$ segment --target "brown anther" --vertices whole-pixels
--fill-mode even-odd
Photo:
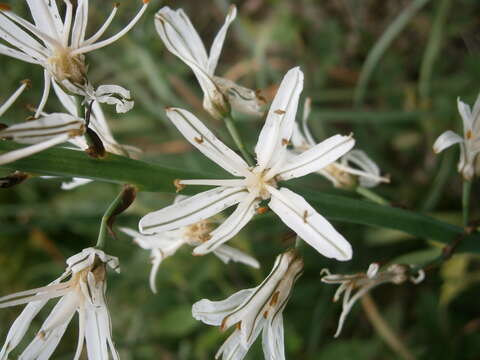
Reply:
[[[200,240],[202,243],[206,242],[212,238],[213,237],[209,234],[203,234],[199,236]]]
[[[223,331],[227,330],[226,329],[226,322],[228,318],[228,316],[226,316],[222,321],[220,326],[220,330]]]
[[[235,325],[236,329],[241,330],[241,322],[239,322]]]
[[[271,305],[269,306],[275,306],[278,302],[279,297],[280,293],[279,291],[276,291],[273,295],[271,299],[269,304]]]
[[[267,211],[268,213],[269,208],[265,206],[261,207],[260,207],[256,209],[256,213],[260,215],[265,214]]]
[[[121,5],[119,4],[121,3],[117,2],[115,3],[114,4],[114,8],[117,8]]]
[[[285,138],[283,138],[282,141],[282,145],[285,146],[289,145],[290,144],[290,140],[289,140]]]
[[[471,130],[469,129],[466,134],[466,138],[469,139],[471,139],[473,135]]]
[[[263,313],[263,317],[266,319],[267,319],[269,311],[268,313],[268,310],[267,310]]]
[[[45,331],[41,330],[42,331],[39,331],[37,335],[40,339],[44,340],[45,338]]]
[[[147,4],[151,1],[149,0],[143,0],[144,5],[145,4]]]
[[[278,109],[274,111],[275,114],[282,115],[286,113],[284,110]]]
[[[30,79],[25,79],[21,81],[20,82],[20,83],[26,85],[26,87],[27,89],[31,89],[32,85],[32,83]]]
[[[185,185],[184,185],[180,183],[181,181],[180,179],[176,179],[173,181],[174,187],[175,185],[176,191],[177,193],[181,191],[185,188]]]
[[[202,144],[204,142],[204,138],[202,134],[200,137],[194,137],[195,142],[199,143],[197,144]]]
[[[10,5],[4,3],[0,3],[0,11],[11,11],[11,9]]]
[[[303,219],[304,223],[307,223],[307,218],[309,215],[307,210],[305,210],[303,214]]]
[[[255,91],[255,95],[257,99],[265,104],[266,102],[267,104],[267,101],[265,97],[261,95],[261,91],[262,90],[258,89]]]

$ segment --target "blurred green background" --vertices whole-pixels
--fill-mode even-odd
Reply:
[[[336,133],[354,132],[358,147],[366,151],[392,179],[391,183],[375,190],[395,205],[422,212],[461,225],[461,180],[456,170],[459,150],[451,148],[439,156],[432,154],[432,143],[446,129],[461,131],[462,125],[456,107],[457,97],[472,105],[479,91],[480,59],[480,2],[476,0],[306,0],[286,1],[249,0],[236,2],[240,14],[230,29],[216,73],[258,90],[270,101],[285,71],[299,64],[306,75],[304,96],[310,96],[314,102],[310,123],[317,140]],[[148,287],[149,253],[135,246],[128,237],[118,232],[118,240],[108,240],[107,252],[120,258],[122,273],[109,276],[108,300],[113,322],[113,335],[122,359],[210,360],[227,335],[191,318],[191,304],[203,298],[220,300],[241,289],[256,286],[269,271],[277,253],[292,244],[292,233],[280,222],[269,216],[256,219],[230,243],[256,256],[262,264],[260,272],[237,264],[224,265],[214,256],[192,257],[186,247],[162,264],[157,279],[159,294],[153,295]],[[202,94],[190,69],[164,48],[153,26],[154,13],[163,5],[185,9],[208,48],[224,20],[228,1],[153,1],[140,23],[126,36],[111,46],[87,55],[90,80],[95,84],[115,83],[130,89],[137,105],[130,113],[117,115],[105,106],[110,125],[119,143],[135,145],[145,151],[142,158],[165,165],[215,173],[219,168],[191,149],[180,134],[166,119],[163,107],[173,105],[193,111],[231,145],[226,129],[201,109]],[[100,218],[120,188],[113,184],[93,183],[71,191],[60,191],[60,181],[35,178],[17,187],[0,191],[0,295],[45,285],[62,273],[66,257],[95,244]],[[436,244],[389,230],[334,223],[354,247],[354,260],[343,264],[324,258],[308,247],[305,252],[305,270],[284,313],[286,353],[288,359],[396,359],[402,357],[385,344],[373,328],[359,303],[354,308],[339,339],[332,339],[342,306],[331,302],[335,287],[320,282],[320,270],[326,266],[334,273],[364,272],[371,262],[421,263],[435,257],[440,251]],[[480,359],[480,263],[477,255],[459,254],[432,272],[421,285],[383,286],[372,293],[382,315],[417,359]],[[21,122],[30,115],[25,105],[38,103],[43,85],[41,69],[4,56],[0,58],[2,81],[1,102],[13,92],[21,79],[30,78],[34,84],[1,119],[3,123]],[[116,221],[119,225],[135,227],[141,216],[172,201],[173,194],[140,193],[134,205]],[[253,146],[264,119],[254,119],[238,115],[240,132],[249,146]],[[77,322],[75,318],[53,358],[71,359],[77,339]],[[102,24],[114,2],[91,0],[89,33]],[[110,34],[127,23],[140,6],[139,1],[123,0]],[[0,334],[2,341],[21,307],[0,310]],[[318,190],[345,194],[317,175],[309,175],[302,183]],[[472,196],[472,219],[478,218],[478,186],[474,184]],[[246,359],[262,359],[261,347],[258,340]],[[13,10],[28,17],[24,2],[11,0]],[[48,312],[44,310],[31,326],[29,341]],[[368,57],[372,69],[361,82],[361,71]],[[62,111],[52,96],[45,111]],[[381,57],[372,59],[372,48]]]

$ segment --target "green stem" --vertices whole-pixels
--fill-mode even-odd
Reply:
[[[105,246],[106,239],[106,235],[108,230],[108,223],[107,225],[108,220],[118,205],[122,200],[123,196],[123,190],[122,190],[113,201],[107,209],[104,214],[101,221],[100,228],[96,245],[95,247],[99,249],[103,249]]]
[[[470,198],[472,183],[472,181],[470,181],[464,180],[463,187],[462,205],[463,213],[463,224],[465,227],[468,226],[469,222],[469,212]]]
[[[380,205],[389,205],[389,202],[378,194],[367,188],[359,186],[356,187],[356,192],[361,195],[365,198],[374,202]]]
[[[226,125],[229,132],[237,147],[242,154],[244,158],[250,166],[254,166],[254,162],[252,157],[248,152],[245,147],[237,130],[233,119],[231,115],[227,115],[224,119]]]

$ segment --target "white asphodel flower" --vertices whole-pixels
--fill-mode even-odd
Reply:
[[[217,138],[192,114],[185,110],[174,108],[167,109],[167,115],[188,141],[209,158],[230,173],[241,179],[217,180],[176,180],[176,185],[181,188],[187,185],[204,185],[216,187],[155,212],[149,213],[140,220],[139,227],[142,233],[149,234],[162,232],[186,226],[208,218],[235,204],[239,204],[234,212],[218,227],[210,233],[210,239],[194,249],[194,254],[201,255],[214,250],[237,234],[250,220],[256,213],[258,205],[261,201],[270,199],[268,206],[292,229],[303,239],[323,255],[340,260],[349,260],[352,255],[351,246],[303,197],[286,188],[278,188],[277,182],[300,177],[319,170],[334,161],[352,148],[355,142],[351,136],[335,135],[305,152],[293,158],[287,155],[287,146],[290,140],[294,126],[299,97],[303,87],[303,74],[299,68],[293,68],[286,74],[273,101],[256,146],[257,165],[252,168],[238,155]]]
[[[144,249],[151,251],[151,257],[152,267],[149,279],[151,289],[154,293],[158,293],[155,281],[159,268],[164,259],[175,254],[178,249],[184,245],[197,246],[208,239],[212,226],[206,219],[197,223],[174,230],[164,232],[159,234],[145,235],[128,228],[121,228],[122,231],[133,238],[134,242]],[[219,259],[225,263],[229,263],[231,261],[245,264],[255,268],[259,268],[259,264],[257,260],[241,251],[227,245],[222,245],[213,252]]]
[[[230,113],[230,107],[241,112],[253,115],[262,115],[261,106],[264,101],[255,91],[238,85],[230,80],[214,75],[222,49],[228,28],[235,18],[237,13],[237,8],[233,4],[229,9],[225,22],[216,36],[208,54],[203,43],[188,17],[182,9],[173,10],[166,6],[159,10],[155,17],[155,27],[168,50],[188,65],[193,71],[201,87],[204,94],[203,106],[211,115],[217,118],[222,118]]]
[[[464,179],[468,181],[472,179],[474,175],[480,175],[480,167],[477,163],[478,158],[477,157],[480,151],[480,94],[476,99],[472,112],[472,108],[457,98],[458,110],[461,116],[463,123],[464,136],[463,138],[451,130],[446,131],[438,137],[433,146],[434,153],[439,153],[445,149],[457,143],[460,145],[460,159],[458,165],[458,170],[462,175]]]
[[[34,24],[14,14],[9,6],[5,4],[0,4],[0,36],[8,45],[0,43],[0,53],[26,62],[41,65],[44,69],[44,91],[37,111],[36,118],[42,112],[48,98],[52,80],[64,86],[67,90],[97,101],[116,105],[117,112],[124,112],[129,110],[133,105],[128,91],[118,86],[110,85],[104,85],[95,90],[89,82],[86,75],[88,67],[85,62],[85,54],[109,45],[123,36],[136,24],[147,8],[149,0],[143,0],[143,5],[135,17],[120,32],[104,40],[100,40],[116,15],[118,4],[114,4],[114,9],[101,27],[90,37],[86,39],[89,1],[85,0],[78,1],[75,10],[71,0],[64,0],[66,10],[62,19],[56,0],[26,0],[28,6],[34,22]]]
[[[334,337],[338,337],[340,334],[347,316],[356,302],[364,295],[375,287],[387,283],[392,283],[398,285],[402,284],[408,280],[414,284],[418,284],[425,278],[425,274],[423,270],[419,270],[416,275],[411,274],[412,267],[407,265],[393,264],[383,271],[379,271],[379,264],[373,262],[369,267],[366,273],[360,273],[348,275],[336,274],[331,274],[328,269],[323,269],[321,273],[326,275],[322,277],[321,281],[328,284],[340,284],[333,298],[334,302],[337,302],[343,294],[342,312],[340,316],[337,329]]]
[[[285,360],[284,345],[283,311],[292,293],[293,285],[303,272],[303,261],[293,249],[278,256],[270,273],[260,285],[254,288],[242,290],[222,301],[212,301],[204,299],[194,304],[192,308],[192,317],[209,325],[220,326],[223,331],[235,325],[235,330],[220,348],[215,357],[217,359],[221,357],[225,360],[242,360],[262,330],[263,331],[262,340],[265,359],[272,360]]]
[[[87,150],[89,146],[85,136],[87,126],[85,118],[78,114],[75,98],[65,93],[60,86],[54,83],[54,89],[60,101],[68,113],[57,113],[47,114],[42,112],[37,120],[28,121],[7,127],[0,131],[0,139],[9,140],[22,144],[29,144],[29,146],[2,154],[0,154],[0,165],[12,162],[29,156],[54,146],[67,142],[71,143],[83,150]],[[100,106],[96,101],[92,106],[92,112],[89,121],[88,127],[96,133],[101,141],[106,151],[117,154],[126,154],[127,152],[124,148],[115,141],[106,121]]]
[[[77,348],[75,353],[74,360],[80,359],[85,341],[87,350],[88,360],[109,359],[111,355],[115,359],[119,359],[112,340],[111,322],[105,299],[107,266],[119,272],[118,258],[107,255],[102,251],[92,248],[86,248],[80,253],[68,258],[66,271],[56,280],[47,286],[20,292],[0,298],[0,308],[28,304],[10,328],[6,341],[0,352],[0,360],[7,360],[11,351],[17,347],[24,337],[32,321],[49,300],[55,298],[60,298],[50,314],[44,322],[36,336],[23,351],[18,359],[49,359],[52,355],[76,312],[79,314],[79,332]]]
[[[319,170],[318,173],[322,175],[330,181],[335,187],[346,188],[352,188],[358,183],[360,186],[369,188],[377,186],[380,182],[389,183],[390,179],[387,177],[382,177],[379,168],[375,162],[369,158],[367,154],[361,150],[356,149],[350,151],[344,155],[337,161]],[[311,148],[317,144],[307,124],[309,116],[311,112],[311,99],[307,98],[305,102],[301,126],[296,122],[291,141],[294,153],[301,153]]]

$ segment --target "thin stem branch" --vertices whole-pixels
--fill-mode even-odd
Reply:
[[[464,227],[467,227],[469,223],[469,216],[470,198],[472,183],[472,181],[470,181],[464,180],[463,185],[462,205],[463,215],[463,223]]]
[[[383,318],[378,310],[377,306],[370,295],[371,294],[366,293],[361,299],[362,306],[369,320],[376,331],[379,335],[398,356],[403,359],[408,360],[413,360],[416,358],[414,356],[400,338]]]
[[[236,128],[234,120],[231,115],[227,115],[224,119],[226,125],[229,132],[237,147],[242,154],[244,158],[249,165],[250,166],[254,166],[254,162],[252,157],[248,152],[246,149]]]
[[[107,209],[104,214],[102,218],[97,241],[95,248],[102,249],[105,247],[106,237],[108,230],[108,221],[111,216],[115,210],[122,200],[123,198],[124,191],[122,190],[113,201]]]
[[[365,198],[370,200],[380,205],[389,205],[389,201],[388,201],[373,191],[367,188],[361,186],[357,186],[355,190],[356,190],[357,193],[361,195]]]

